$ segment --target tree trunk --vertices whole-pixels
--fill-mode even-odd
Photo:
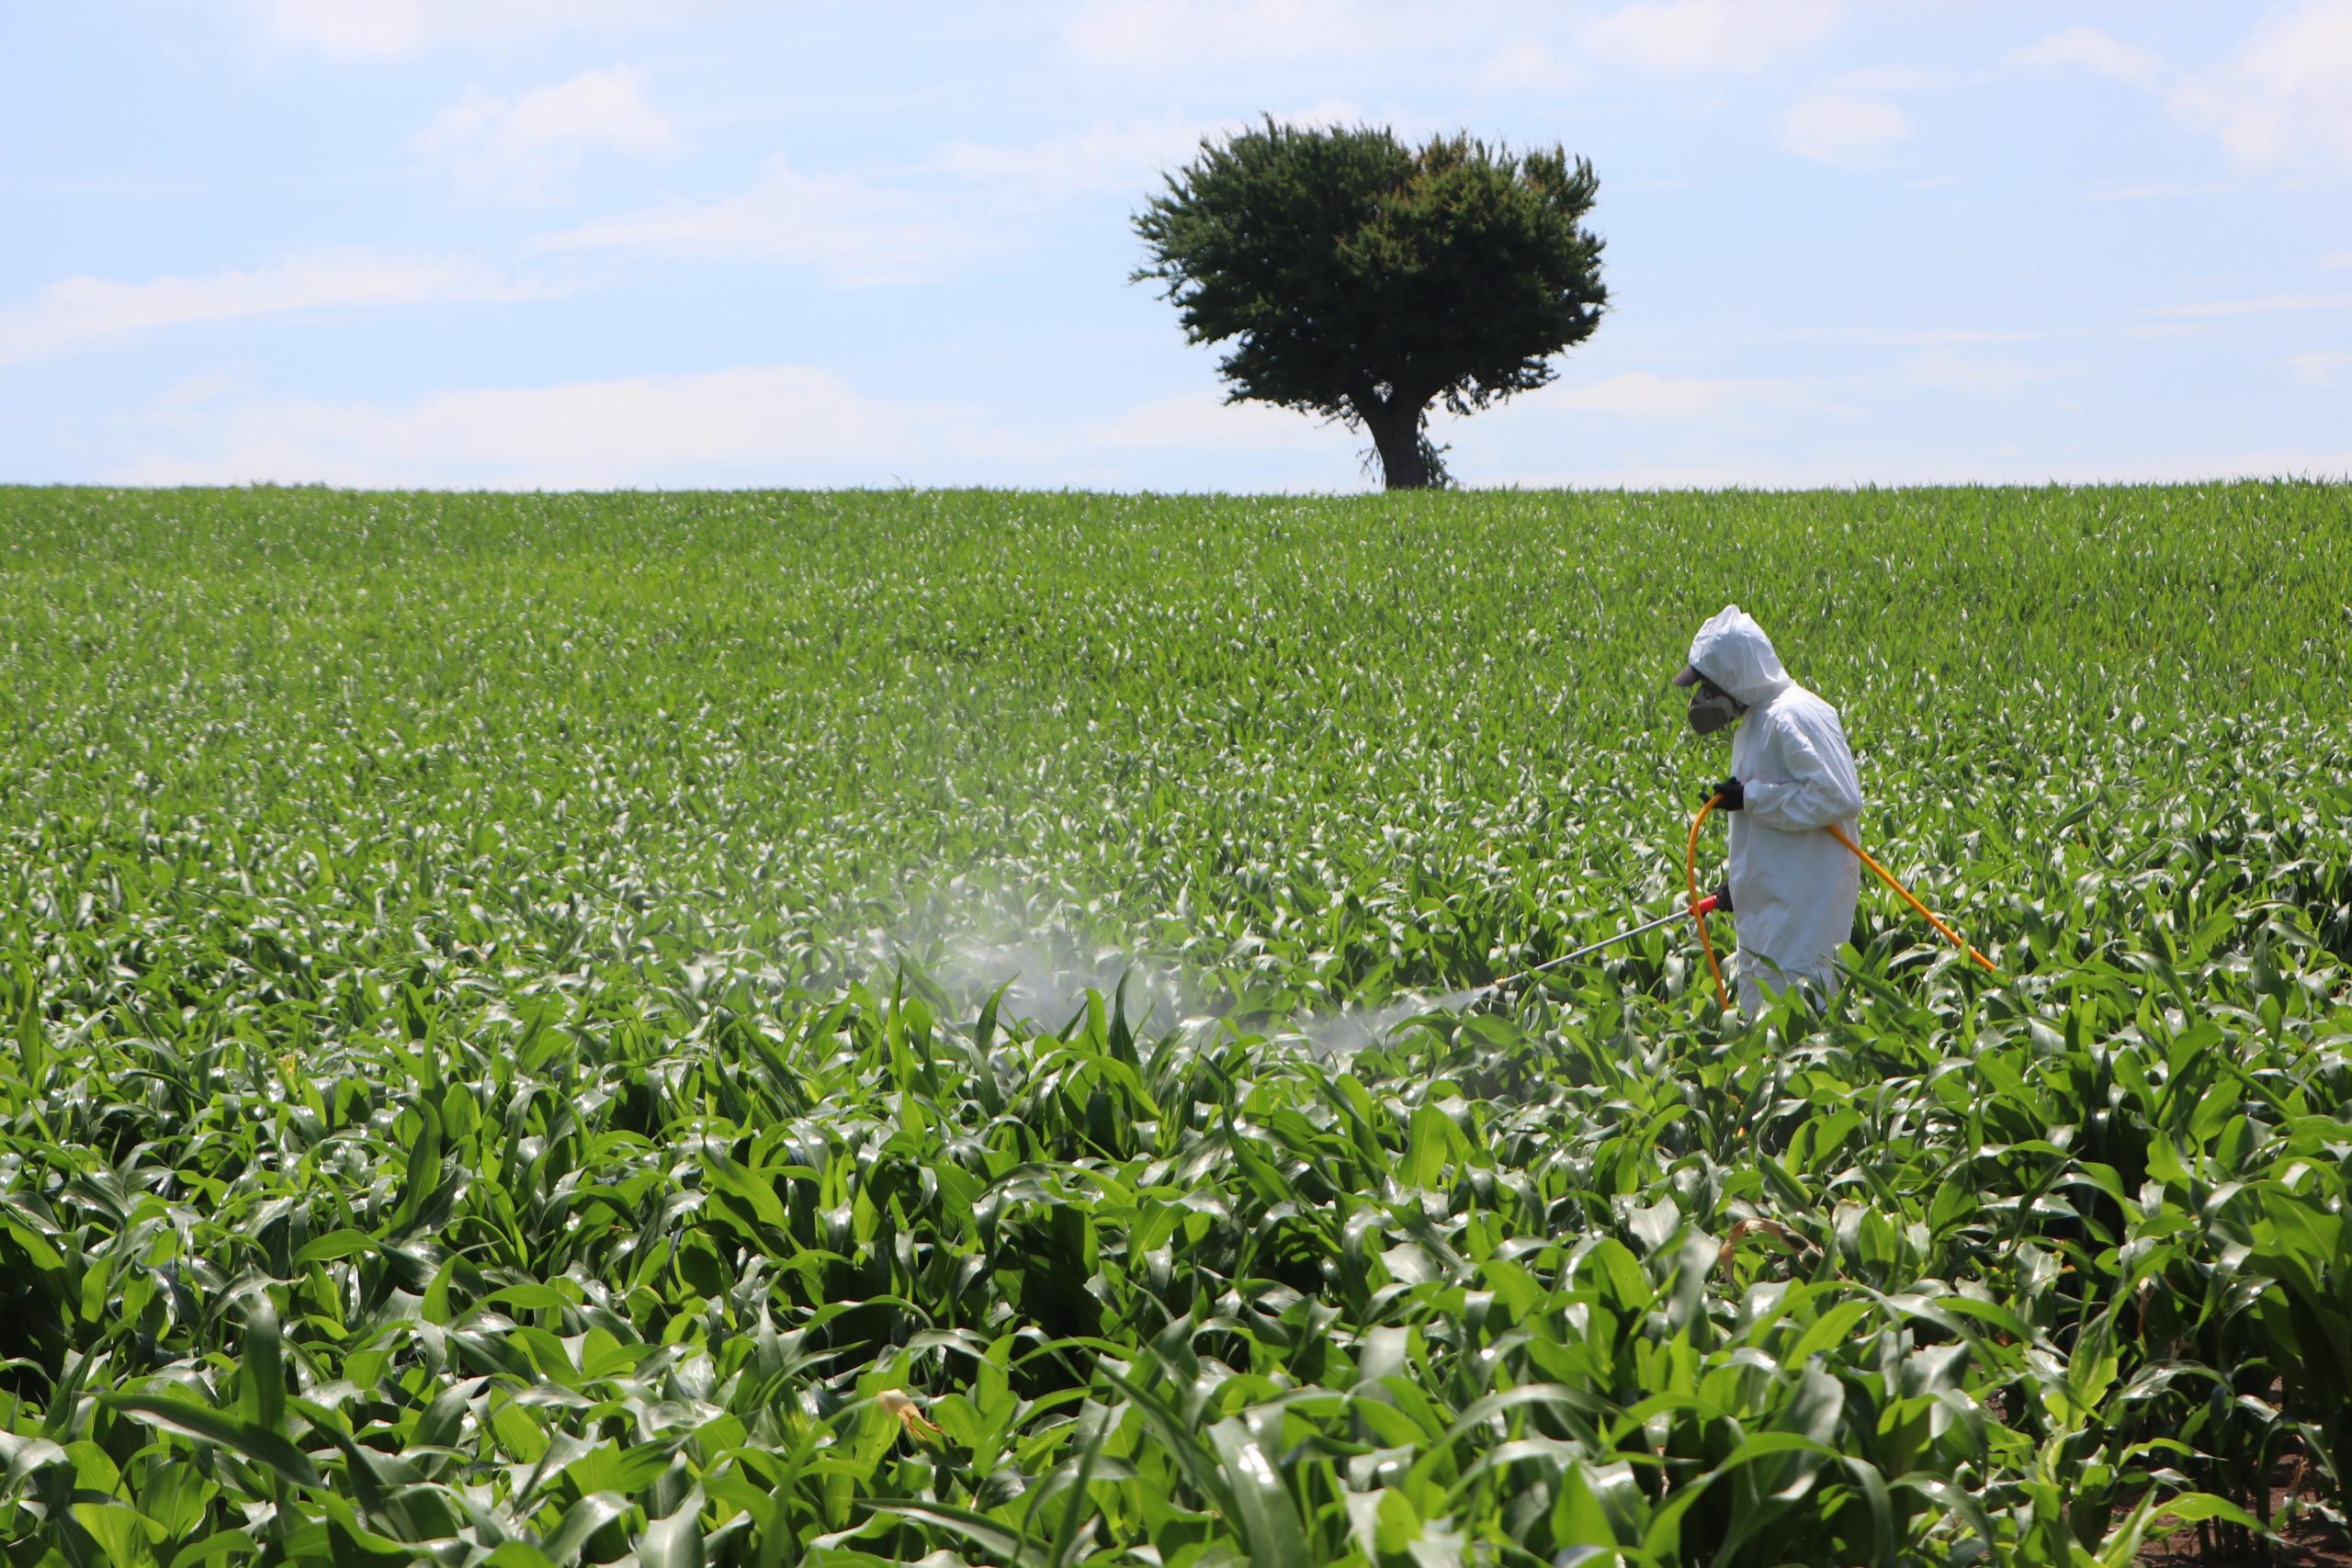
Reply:
[[[1367,398],[1357,400],[1358,412],[1372,435],[1382,465],[1385,490],[1392,491],[1430,488],[1434,479],[1422,446],[1422,416],[1426,404],[1393,396],[1382,402]]]

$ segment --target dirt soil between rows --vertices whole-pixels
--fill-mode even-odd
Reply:
[[[2183,1528],[2143,1551],[2135,1561],[2143,1568],[2252,1568],[2260,1563],[2271,1568],[2352,1568],[2352,1535],[2323,1520],[2306,1516],[2280,1529],[2284,1547],[2274,1547],[2267,1558],[2256,1552],[2222,1551],[2210,1553],[2203,1551],[2195,1527]],[[2272,1518],[2284,1517],[2290,1495],[2282,1488],[2273,1493]]]

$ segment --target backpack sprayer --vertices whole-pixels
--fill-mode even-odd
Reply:
[[[1555,969],[1687,917],[1694,923],[1721,1007],[1728,1012],[1731,1003],[1705,918],[1720,906],[1717,897],[1698,895],[1697,853],[1700,833],[1708,817],[1720,807],[1723,796],[1716,793],[1701,807],[1692,822],[1686,849],[1689,905],[1532,967],[1500,978],[1469,994],[1476,997],[1497,993],[1547,971]],[[1992,962],[1962,939],[1877,861],[1834,823],[1824,829],[1918,912],[1947,942],[1989,973],[1999,974]]]

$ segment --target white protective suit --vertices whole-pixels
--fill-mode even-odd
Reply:
[[[1762,627],[1735,604],[1706,621],[1690,644],[1689,665],[1747,708],[1736,730],[1730,773],[1744,785],[1744,808],[1729,815],[1728,878],[1738,939],[1737,984],[1741,1008],[1751,1017],[1788,982],[1802,980],[1828,996],[1840,985],[1835,955],[1850,934],[1859,892],[1859,861],[1825,829],[1836,823],[1859,845],[1861,796],[1856,768],[1835,708],[1788,677]]]

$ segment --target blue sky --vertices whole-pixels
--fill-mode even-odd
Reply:
[[[1167,490],[1366,489],[1361,437],[1277,409],[1222,406],[1213,351],[1185,346],[1170,307],[1125,278],[1140,258],[1129,215],[1204,136],[1266,114],[1561,144],[1596,163],[1612,310],[1549,389],[1437,431],[1467,484],[1766,485],[2352,474],[2352,0],[2258,6],[1697,0],[1535,5],[1506,0],[1097,0],[973,6],[650,0],[83,0],[7,8],[0,43],[0,480],[560,487],[944,483]]]

